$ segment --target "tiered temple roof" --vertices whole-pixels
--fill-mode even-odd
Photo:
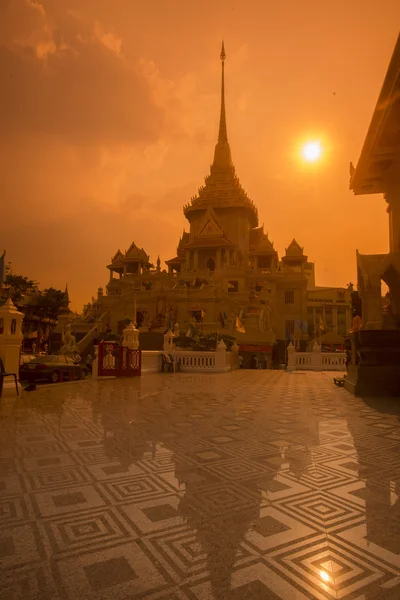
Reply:
[[[128,250],[123,254],[119,248],[115,255],[111,259],[111,264],[106,267],[112,269],[118,269],[122,268],[126,265],[136,263],[143,265],[149,264],[149,255],[145,252],[143,248],[138,248],[133,241]]]
[[[250,232],[250,254],[254,255],[265,254],[277,254],[273,244],[269,238],[268,233],[264,233],[264,226],[252,229]]]
[[[214,159],[213,163],[210,168],[210,174],[205,177],[205,185],[200,187],[197,196],[192,197],[191,202],[184,206],[184,214],[189,221],[192,212],[207,209],[210,205],[215,208],[244,207],[248,212],[252,226],[255,227],[258,225],[258,210],[243,188],[237,175],[231,157],[231,152],[228,140],[227,133],[225,106],[224,69],[225,54],[224,45],[222,45],[221,57],[222,67],[221,108],[218,141],[215,148]]]
[[[304,248],[300,246],[300,245],[294,238],[289,245],[285,250],[285,256],[281,259],[285,263],[306,263],[308,258],[304,253]]]

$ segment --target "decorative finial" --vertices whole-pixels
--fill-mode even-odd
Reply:
[[[222,62],[221,93],[221,102],[220,117],[218,138],[218,142],[215,149],[213,166],[226,167],[232,165],[230,149],[228,141],[227,132],[225,108],[225,88],[224,67],[226,56],[224,44],[222,40],[222,44],[220,57]]]
[[[224,60],[225,62],[226,56],[224,45],[224,41],[222,41],[222,46],[221,51],[220,58],[223,62]]]

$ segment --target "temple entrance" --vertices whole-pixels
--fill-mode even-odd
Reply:
[[[215,270],[215,263],[214,259],[210,257],[207,261],[206,266],[209,271],[214,272]]]

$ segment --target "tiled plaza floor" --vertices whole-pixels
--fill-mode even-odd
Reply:
[[[239,371],[231,374],[207,376],[162,374],[131,380],[112,380],[45,387],[24,396],[14,404],[6,400],[0,409],[0,596],[2,600],[133,600],[137,598],[181,600],[305,599],[400,600],[400,422],[400,405],[394,401],[362,400],[333,385],[332,374],[261,371]]]

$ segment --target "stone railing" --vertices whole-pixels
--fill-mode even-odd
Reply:
[[[287,371],[301,370],[322,371],[346,371],[346,353],[342,352],[322,353],[321,348],[315,340],[312,352],[296,352],[292,343],[290,343],[287,350],[288,352],[288,362]]]
[[[341,352],[324,353],[320,352],[302,352],[288,351],[288,371],[300,370],[321,371],[346,371],[346,354]]]
[[[215,370],[216,362],[216,352],[206,352],[184,351],[180,351],[178,352],[174,352],[174,358],[179,364],[182,371],[202,371]]]

